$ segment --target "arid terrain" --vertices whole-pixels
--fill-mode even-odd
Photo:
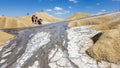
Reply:
[[[120,68],[120,17],[120,11],[115,11],[113,12],[112,12],[96,15],[85,13],[76,13],[71,16],[64,19],[58,18],[55,17],[44,12],[38,12],[33,15],[35,15],[42,19],[43,19],[42,25],[36,25],[32,23],[31,19],[32,15],[31,15],[20,17],[15,18],[2,16],[0,18],[0,68]]]

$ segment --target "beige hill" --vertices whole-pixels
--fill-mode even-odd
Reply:
[[[27,20],[21,18],[17,18],[7,17],[0,17],[0,29],[9,28],[19,28],[24,27],[33,26],[33,24],[28,22]]]
[[[5,44],[6,41],[14,37],[13,35],[3,32],[0,31],[0,47]]]
[[[106,16],[104,17],[94,18],[82,20],[78,20],[72,21],[66,26],[71,27],[80,26],[89,25],[95,25],[108,22],[110,20],[114,18],[111,16]]]
[[[96,30],[107,30],[120,28],[120,20],[118,16],[118,19],[114,21],[114,20],[111,22],[103,23],[96,25],[92,27],[91,28],[91,29]]]
[[[76,13],[69,17],[64,20],[71,20],[80,18],[84,17],[91,16],[91,14],[83,13],[80,12]]]
[[[94,58],[99,61],[103,61],[102,60],[114,63],[116,63],[120,62],[120,48],[119,50],[120,46],[120,20],[118,16],[118,19],[114,21],[107,23],[103,23],[92,27],[91,29],[98,30],[102,30],[103,32],[102,36],[99,38],[95,44],[92,45],[94,46],[92,46],[86,51],[88,55]]]
[[[118,63],[120,60],[120,48],[119,50],[120,46],[120,29],[114,29],[110,30],[106,30],[96,43],[87,50],[86,53],[93,58],[94,58],[99,61],[103,61],[101,60],[107,61],[113,63]]]
[[[44,12],[38,12],[34,14],[33,15],[37,16],[37,17],[42,19],[43,21],[48,22],[57,22],[63,20],[59,18],[57,18]],[[31,19],[32,15],[28,15],[29,16],[19,17],[20,18],[25,19],[29,22],[32,23]]]
[[[1,15],[0,20],[0,29],[7,28],[16,28],[27,27],[35,25],[33,24],[31,19],[32,15],[28,15],[30,16],[19,17],[15,18],[9,17],[2,17]],[[37,16],[37,17],[42,19],[43,21],[48,22],[57,22],[63,20],[59,18],[57,18],[48,14],[44,12],[40,12],[38,13],[33,14]]]

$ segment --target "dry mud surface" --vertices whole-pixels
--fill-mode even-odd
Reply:
[[[66,28],[67,22],[62,22],[64,23],[60,23],[50,24],[43,27],[39,26],[35,28],[18,31],[15,32],[16,36],[16,37],[11,40],[8,41],[5,46],[1,49],[0,50],[0,68],[120,68],[119,66],[111,63],[103,62],[100,63],[93,59],[88,56],[85,52],[93,43],[91,39],[90,41],[90,37],[94,36],[95,34],[99,33],[99,31],[91,30],[88,28],[92,26],[86,26],[70,28],[71,29]],[[8,31],[11,32],[13,31]],[[14,31],[13,32],[14,34]]]

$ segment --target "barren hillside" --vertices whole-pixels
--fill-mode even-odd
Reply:
[[[64,20],[71,20],[84,17],[91,16],[91,14],[84,13],[80,12],[76,13],[71,16],[70,16]]]
[[[37,17],[42,19],[43,21],[48,22],[58,22],[63,20],[61,19],[48,14],[45,12],[37,12],[37,13],[30,15],[22,17],[18,17],[21,19],[21,18],[24,19],[28,20],[28,22],[32,22],[31,19],[32,15],[36,15]]]
[[[33,26],[33,24],[28,22],[28,21],[24,19],[20,19],[9,17],[0,17],[0,29],[7,28],[17,28],[26,27]]]
[[[70,23],[66,26],[71,27],[79,26],[90,25],[95,25],[99,24],[108,23],[113,20],[117,18],[118,17],[120,13],[117,13],[115,14],[110,15],[106,16],[98,17],[94,18],[96,17],[92,18],[90,18],[88,17],[92,17],[93,16],[89,16],[87,17],[90,19],[77,20],[76,20],[69,22]]]

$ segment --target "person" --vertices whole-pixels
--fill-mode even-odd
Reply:
[[[42,23],[42,19],[39,19],[38,22],[39,25],[43,24]]]
[[[38,17],[35,17],[35,24],[38,24]]]
[[[32,21],[32,23],[35,23],[36,17],[35,15],[32,15],[32,19],[31,17]]]

